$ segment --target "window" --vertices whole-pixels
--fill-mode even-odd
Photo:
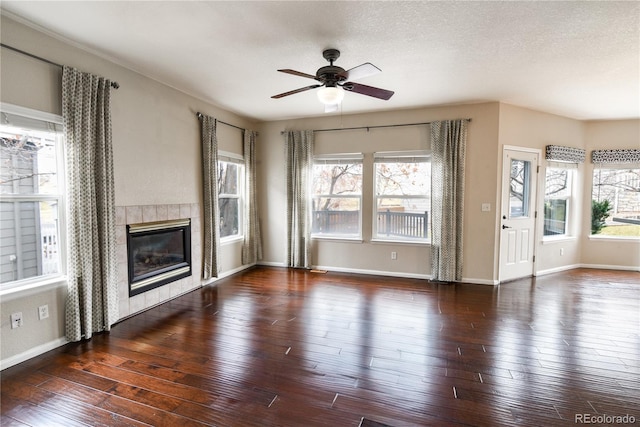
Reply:
[[[510,186],[509,209],[509,218],[526,218],[530,217],[530,184],[530,176],[531,162],[525,160],[511,159]]]
[[[378,153],[374,154],[375,180],[375,190],[374,201],[375,205],[374,230],[374,238],[380,239],[424,242],[428,241],[430,225],[429,220],[431,173],[431,165],[429,156],[423,152],[405,152],[401,153]]]
[[[623,167],[595,168],[593,172],[592,203],[592,234],[615,237],[640,237],[640,166],[634,165],[630,167]]]
[[[569,227],[572,191],[572,183],[574,179],[575,170],[568,167],[557,167],[551,166],[546,168],[545,187],[544,212],[544,227],[543,232],[544,236],[566,236],[570,234]]]
[[[244,167],[240,159],[224,156],[219,156],[218,169],[218,188],[219,210],[219,226],[221,239],[226,239],[237,238],[243,235],[242,222],[242,207]]]
[[[26,281],[63,274],[62,253],[63,247],[62,236],[64,212],[64,182],[63,177],[61,117],[27,109],[3,104],[0,119],[0,281],[2,290],[11,288]]]
[[[312,235],[316,237],[325,236],[330,236],[348,238],[361,238],[361,210],[362,188],[362,155],[358,154],[315,157],[312,172]]]

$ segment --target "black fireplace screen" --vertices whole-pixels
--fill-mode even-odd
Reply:
[[[190,219],[127,225],[127,236],[129,287],[129,296],[135,295],[191,275],[191,262]]]

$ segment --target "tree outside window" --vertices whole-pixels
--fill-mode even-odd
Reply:
[[[312,214],[312,235],[321,236],[361,237],[361,231],[362,165],[362,161],[355,159],[329,159],[315,161],[312,171],[312,198],[311,202]]]
[[[607,236],[640,237],[640,167],[631,167],[627,168],[594,168],[593,176],[592,199],[594,208],[591,215],[601,206],[608,204],[608,209],[604,210],[603,218],[599,226],[592,230],[592,234],[598,234]]]
[[[221,238],[237,237],[242,235],[241,211],[242,187],[241,182],[244,166],[238,163],[229,161],[218,161],[218,189],[219,211],[219,229]]]
[[[429,218],[431,175],[431,164],[426,156],[412,156],[406,155],[386,156],[380,155],[375,160],[375,206],[376,218],[374,222],[374,236],[379,239],[413,241],[428,241],[430,225]]]

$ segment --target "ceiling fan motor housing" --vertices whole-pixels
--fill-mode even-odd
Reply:
[[[335,87],[339,83],[346,81],[345,71],[342,67],[334,66],[333,64],[340,56],[340,51],[336,49],[331,48],[323,51],[323,57],[330,62],[330,66],[321,67],[316,73],[316,79],[325,83],[325,86],[330,87]]]
[[[341,67],[330,65],[329,66],[321,67],[316,73],[316,78],[321,81],[325,82],[327,86],[333,86],[346,80],[346,77],[344,76],[345,70]]]

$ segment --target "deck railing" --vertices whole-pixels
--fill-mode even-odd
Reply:
[[[420,213],[396,212],[389,209],[377,212],[377,224],[378,236],[415,238],[424,239],[428,237],[428,212]],[[321,210],[317,211],[313,211],[312,233],[317,234],[335,234],[339,235],[350,234],[358,234],[360,225],[359,215],[359,211],[332,211]]]
[[[42,273],[43,275],[55,273],[59,273],[59,246],[57,238],[57,227],[55,223],[43,223],[40,228],[41,232],[41,242],[42,264]]]
[[[429,226],[428,223],[428,212],[420,213],[395,212],[388,209],[385,211],[378,211],[377,216],[378,232],[378,236],[388,236],[414,238],[427,238]]]
[[[313,211],[312,233],[317,234],[338,234],[342,235],[347,234],[359,234],[360,223],[359,216],[359,211],[334,211],[321,210],[317,211]]]

